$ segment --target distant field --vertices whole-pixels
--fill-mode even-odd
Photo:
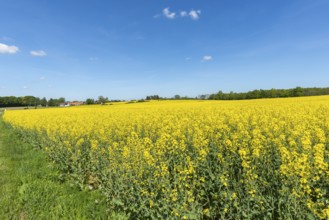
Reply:
[[[9,110],[17,110],[26,109],[26,107],[7,107],[5,108],[0,108],[0,111],[2,111],[6,109]]]
[[[22,110],[35,109],[35,107],[31,106],[29,107],[8,107],[0,108],[0,111],[2,111],[6,109],[7,110]],[[45,107],[37,107],[38,109],[43,108]]]
[[[108,199],[110,208],[130,213],[132,218],[157,218],[198,219],[202,218],[221,219],[329,219],[329,96],[314,97],[229,101],[155,101],[131,104],[99,105],[68,108],[36,109],[25,111],[6,111],[3,119],[23,134],[25,138],[38,145],[55,162],[61,166],[62,171],[69,174],[81,188],[101,189]]]

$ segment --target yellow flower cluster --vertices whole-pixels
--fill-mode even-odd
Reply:
[[[6,111],[3,119],[38,143],[54,161],[61,165],[63,170],[73,174],[81,183],[101,188],[115,207],[125,206],[127,210],[137,217],[190,219],[207,217],[214,218],[264,218],[270,216],[274,218],[283,218],[288,212],[305,214],[309,212],[321,219],[329,218],[329,96],[316,97],[233,101],[153,101],[143,103],[44,109],[17,111]]]

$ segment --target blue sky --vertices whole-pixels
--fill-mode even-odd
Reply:
[[[50,98],[64,97],[68,100],[84,100],[89,97],[96,98],[100,95],[107,96],[111,99],[137,99],[156,94],[170,98],[176,94],[194,97],[201,94],[213,93],[219,90],[240,92],[257,89],[304,87],[329,87],[329,0],[323,0],[119,0],[0,0],[0,96],[14,95],[18,96],[31,95]]]

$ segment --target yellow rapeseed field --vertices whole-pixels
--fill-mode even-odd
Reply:
[[[154,101],[142,103],[28,110],[5,111],[4,120],[17,129],[29,140],[37,144],[55,162],[81,186],[101,190],[107,196],[110,207],[130,213],[131,218],[204,219],[305,219],[314,217],[320,219],[329,219],[329,96],[314,97],[233,101]]]

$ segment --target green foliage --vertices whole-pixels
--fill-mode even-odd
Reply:
[[[100,104],[104,104],[109,101],[108,97],[100,96],[99,95],[97,103],[98,102]]]
[[[5,125],[0,118],[0,186],[0,219],[128,219],[124,214],[117,214],[107,208],[106,199],[99,191],[79,190],[75,184],[64,179],[58,169],[53,164],[49,164],[43,154],[28,144],[20,141],[20,137]]]
[[[194,143],[189,143],[187,151],[178,152],[172,151],[168,148],[164,154],[169,158],[168,167],[169,175],[155,178],[157,170],[150,168],[144,170],[142,177],[134,172],[129,172],[123,167],[112,167],[108,154],[92,150],[90,141],[86,141],[78,148],[68,149],[64,143],[53,141],[41,134],[48,147],[47,154],[58,166],[61,171],[61,176],[68,177],[83,190],[93,189],[97,191],[101,190],[107,196],[108,204],[108,209],[130,214],[130,219],[262,219],[316,219],[313,213],[305,208],[305,204],[299,198],[292,195],[291,188],[282,186],[282,178],[278,171],[281,164],[281,159],[277,147],[269,140],[269,147],[263,152],[264,156],[252,161],[251,165],[255,168],[254,173],[259,177],[257,181],[250,180],[242,165],[241,159],[238,154],[223,144],[219,147],[211,143],[210,151],[205,159],[195,165],[195,174],[178,175],[176,169],[180,167],[188,167],[186,160],[186,154],[192,161],[197,161]],[[36,133],[24,131],[25,139],[40,145],[40,136]],[[32,186],[26,189],[24,185],[22,191],[27,195],[31,195],[36,186]],[[218,156],[219,154],[231,159],[230,163],[224,163]],[[55,203],[74,205],[64,199]],[[134,157],[140,158],[143,152],[135,152]],[[40,194],[46,194],[42,192],[50,187],[46,186],[41,189]],[[249,187],[258,191],[251,195]],[[182,175],[185,179],[183,185],[179,179]],[[117,152],[112,152],[118,155],[123,154],[119,148]],[[41,205],[35,200],[31,200],[36,206]],[[106,149],[106,145],[100,144],[100,149]],[[175,200],[172,196],[174,192],[177,194]],[[199,181],[200,177],[204,178],[204,182]],[[80,138],[88,140],[88,136]],[[118,156],[116,160],[122,160]],[[257,164],[264,164],[258,167]],[[145,190],[145,194],[140,193]]]
[[[65,103],[65,98],[61,97],[62,98],[56,99],[50,98],[48,102],[48,106],[58,106],[62,103]]]
[[[297,88],[289,89],[279,89],[261,90],[263,89],[258,90],[254,90],[244,93],[238,93],[232,92],[228,93],[224,93],[221,91],[217,92],[219,93],[211,94],[208,99],[213,100],[238,100],[249,99],[270,98],[275,98],[292,97],[309,96],[328,95],[329,93],[329,87],[325,88],[309,88],[295,87]]]
[[[87,98],[89,99],[86,99],[86,104],[88,105],[95,104],[95,100],[91,98]]]
[[[61,97],[57,99],[50,98],[48,102],[47,99],[45,97],[41,99],[37,97],[31,96],[16,97],[14,96],[3,96],[5,97],[0,97],[0,107],[12,107],[31,106],[40,106],[38,105],[44,106],[44,107],[48,105],[51,106],[59,106],[60,103],[65,103],[65,98],[63,97]]]
[[[40,105],[44,107],[48,105],[48,102],[46,98],[45,97],[40,100]]]
[[[150,95],[152,96],[148,96],[147,95],[146,100],[158,100],[163,98],[159,97],[159,95]]]
[[[17,97],[13,96],[8,96],[4,97],[0,97],[0,107],[10,107],[27,106],[36,106],[40,104],[40,98],[39,98],[32,96]]]

